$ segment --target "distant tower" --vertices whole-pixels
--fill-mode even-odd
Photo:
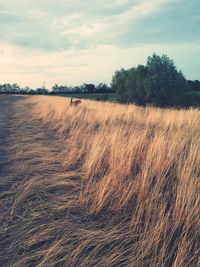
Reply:
[[[45,89],[46,89],[46,86],[44,81],[43,84],[42,88]]]

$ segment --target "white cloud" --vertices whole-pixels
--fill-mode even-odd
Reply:
[[[83,25],[79,27],[65,31],[66,32],[63,32],[64,35],[73,34],[75,34],[83,36],[93,36],[97,34],[102,32],[102,31],[106,29],[106,25],[102,23],[98,23],[94,24],[89,24]]]
[[[139,4],[134,6],[119,16],[123,19],[126,20],[130,20],[135,21],[139,18],[153,13],[159,11],[159,9],[165,6],[171,0],[146,0],[139,3]]]

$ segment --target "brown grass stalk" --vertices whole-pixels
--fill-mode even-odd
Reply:
[[[84,100],[79,106],[69,106],[70,99],[59,97],[32,97],[22,101],[20,105],[28,105],[32,111],[31,120],[38,124],[44,125],[50,131],[55,130],[54,137],[60,145],[59,149],[53,154],[42,148],[43,154],[39,155],[41,148],[25,151],[26,158],[30,155],[29,167],[35,150],[39,158],[37,168],[41,168],[40,172],[25,179],[17,188],[12,207],[12,213],[24,219],[16,219],[23,223],[16,229],[16,236],[12,240],[12,247],[26,246],[16,258],[14,266],[36,266],[40,267],[55,266],[106,266],[110,267],[118,266],[139,267],[143,266],[156,267],[189,267],[198,265],[199,227],[199,208],[200,196],[199,192],[200,158],[200,111],[196,109],[182,110],[137,107],[133,105],[123,105],[111,103],[103,103]],[[51,168],[44,171],[44,164],[48,164]],[[56,158],[51,157],[56,154]]]

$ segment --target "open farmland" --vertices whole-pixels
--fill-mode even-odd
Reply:
[[[70,99],[60,97],[40,96],[27,97],[7,96],[0,96],[0,263],[1,267],[58,267],[62,266],[79,267],[125,267],[188,267],[199,266],[199,242],[200,238],[199,209],[200,196],[199,192],[200,158],[200,111],[196,109],[180,110],[137,107],[133,105],[124,105],[83,100],[79,106],[69,106]]]

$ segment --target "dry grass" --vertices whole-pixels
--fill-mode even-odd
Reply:
[[[199,131],[200,127],[200,110],[162,110],[151,107],[143,108],[130,105],[126,106],[109,103],[99,103],[85,100],[77,107],[69,106],[69,99],[58,97],[33,97],[25,100],[20,105],[32,105],[32,120],[45,124],[47,128],[55,130],[55,135],[62,144],[59,152],[53,153],[43,150],[43,158],[40,159],[41,171],[37,176],[31,176],[18,186],[12,206],[12,214],[23,217],[22,224],[16,230],[16,236],[12,241],[12,247],[19,247],[18,242],[27,249],[17,256],[14,266],[32,266],[45,267],[53,266],[112,267],[116,266],[141,267],[145,266],[154,267],[185,267],[198,266],[199,246],[199,211],[200,139]],[[33,158],[34,146],[26,154]],[[43,171],[45,163],[52,167],[48,170]],[[59,165],[54,170],[55,162]],[[41,148],[37,148],[38,155]]]

